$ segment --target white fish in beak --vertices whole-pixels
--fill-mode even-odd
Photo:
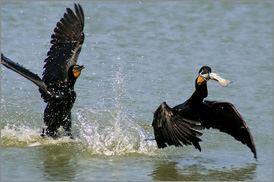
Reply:
[[[219,82],[221,86],[225,87],[229,84],[234,83],[230,80],[227,80],[219,76],[218,74],[214,73],[203,73],[205,74],[200,73],[200,74],[203,78],[207,80],[211,79],[215,80]]]

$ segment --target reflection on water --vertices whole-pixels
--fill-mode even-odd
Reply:
[[[256,169],[257,164],[253,164],[247,165],[243,167],[227,169],[209,169],[205,167],[201,164],[188,165],[185,167],[180,167],[178,166],[178,162],[173,162],[163,161],[165,162],[157,163],[151,175],[153,179],[153,180],[168,181],[220,181],[227,180],[232,181],[236,181],[253,180],[255,176],[254,173]]]
[[[53,146],[43,146],[39,149],[40,153],[40,160],[42,161],[43,165],[44,176],[44,180],[49,181],[53,181],[51,180],[58,181],[66,181],[70,181],[74,179],[77,171],[77,153],[78,149],[73,147],[72,145],[67,145],[69,144],[61,145],[63,144],[57,146],[51,147]]]
[[[273,2],[189,2],[181,1],[159,2],[108,2],[82,1],[81,4],[85,12],[85,41],[78,62],[86,67],[75,86],[77,97],[72,113],[75,142],[65,138],[54,140],[39,137],[43,123],[43,111],[45,106],[35,85],[8,69],[1,66],[1,173],[4,180],[102,180],[242,180],[262,180],[271,181],[273,177],[273,87],[272,83],[273,73]],[[216,72],[235,82],[225,89],[214,82],[208,82],[209,93],[208,100],[228,101],[234,104],[245,119],[253,135],[259,157],[255,164],[249,164],[255,161],[248,148],[230,137],[214,130],[208,130],[202,137],[203,152],[199,153],[192,147],[177,148],[173,147],[159,151],[155,142],[145,142],[144,138],[153,138],[153,130],[151,124],[153,117],[153,111],[165,100],[171,107],[184,102],[193,92],[197,70],[204,65],[208,65]],[[5,54],[39,75],[43,73],[43,61],[50,46],[50,36],[56,23],[63,14],[66,7],[73,7],[73,1],[60,1],[18,2],[6,1],[1,3],[1,50]],[[192,155],[199,156],[194,159]]]

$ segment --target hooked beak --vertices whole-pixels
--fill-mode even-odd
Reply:
[[[76,69],[79,71],[80,71],[85,68],[83,64],[82,66],[80,66]]]
[[[201,77],[207,81],[207,80],[212,79],[218,81],[221,85],[222,86],[224,87],[228,85],[229,84],[234,83],[230,80],[227,80],[219,76],[218,74],[214,73],[200,73]]]

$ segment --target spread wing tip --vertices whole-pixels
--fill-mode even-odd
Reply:
[[[197,122],[186,120],[182,117],[173,112],[171,108],[164,102],[157,108],[157,109],[154,113],[154,117],[152,125],[154,130],[154,133],[158,148],[164,148],[168,146],[166,145],[173,145],[177,147],[181,147],[184,145],[192,145],[201,152],[201,146],[200,148],[199,142],[203,140],[197,137],[202,135],[203,134],[199,132],[194,129],[203,129],[203,127],[196,126]]]
[[[54,32],[51,36],[51,43],[52,45],[50,49],[47,54],[47,58],[43,61],[45,62],[43,75],[43,79],[45,82],[47,84],[55,82],[65,81],[68,76],[67,72],[70,67],[71,66],[77,63],[77,60],[80,53],[85,36],[83,31],[84,27],[84,13],[82,8],[80,4],[74,4],[75,11],[74,12],[68,7],[65,12],[63,17],[58,21],[55,28],[54,27]]]
[[[64,43],[74,43],[79,42],[77,43],[82,44],[84,40],[84,35],[83,31],[84,27],[84,13],[82,8],[80,4],[78,3],[78,4],[74,3],[75,13],[73,12],[71,8],[66,8],[66,11],[61,19],[57,23],[55,29],[54,27],[54,32],[51,36],[52,40],[51,39],[51,44]]]
[[[1,53],[1,64],[19,74],[32,82],[39,87],[39,89],[42,95],[47,95],[47,86],[45,84],[37,74],[35,74],[21,65],[16,62],[15,62],[3,55],[3,53]]]
[[[206,128],[213,128],[218,129],[222,132],[226,133],[230,135],[243,144],[250,148],[251,152],[254,154],[254,158],[257,159],[257,154],[255,145],[252,134],[251,133],[248,126],[243,118],[236,108],[232,103],[228,102],[206,101],[205,102],[207,105],[207,111],[209,117],[208,117],[202,125]]]

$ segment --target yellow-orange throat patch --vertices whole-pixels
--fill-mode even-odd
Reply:
[[[197,84],[200,85],[207,83],[206,82],[206,80],[201,77],[203,76],[199,75],[197,79]]]
[[[80,76],[81,72],[81,70],[73,70],[74,77],[77,78]]]

